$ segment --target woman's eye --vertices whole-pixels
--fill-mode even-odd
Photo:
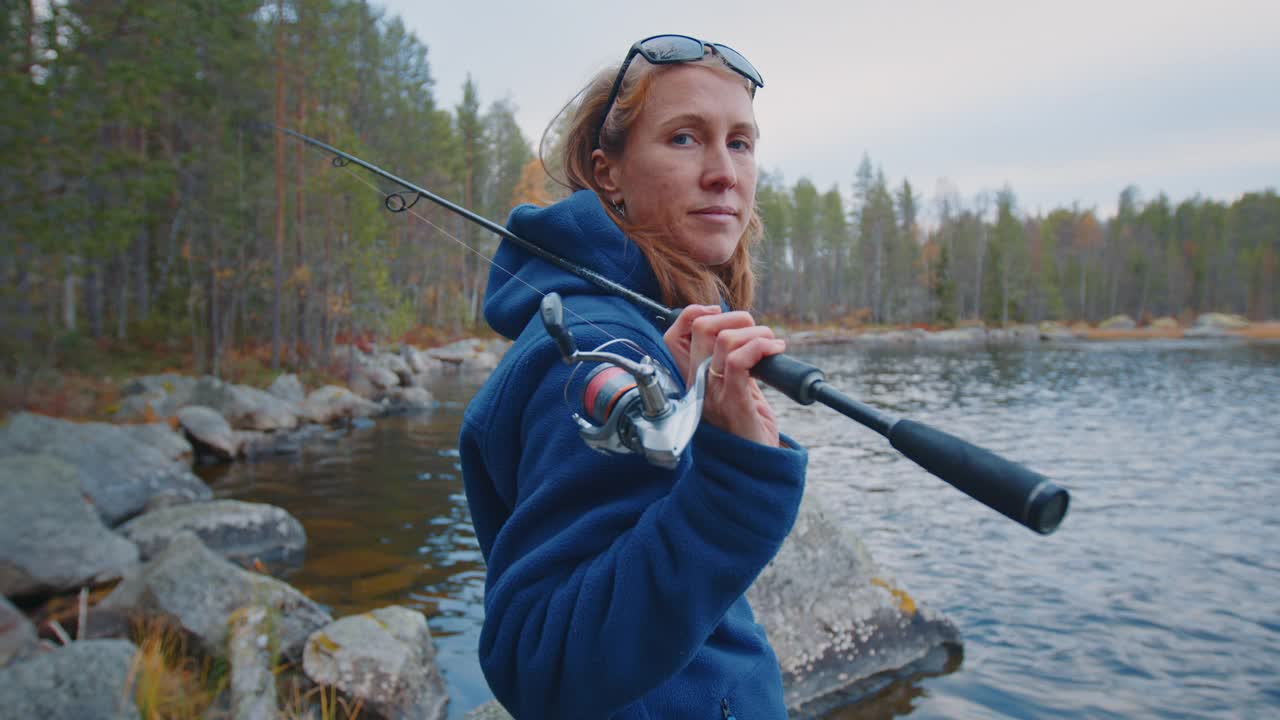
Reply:
[[[687,145],[693,143],[693,136],[687,133],[678,133],[673,136],[671,142],[676,145]]]

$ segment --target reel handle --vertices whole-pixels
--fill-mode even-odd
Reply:
[[[550,292],[543,297],[540,306],[540,313],[543,324],[548,334],[554,339],[565,363],[571,363],[576,350],[576,345],[571,331],[565,326],[563,316],[563,303],[557,292]]]

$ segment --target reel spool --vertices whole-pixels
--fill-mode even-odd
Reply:
[[[577,350],[571,333],[564,324],[562,302],[557,293],[550,293],[543,298],[540,310],[545,329],[556,342],[565,363],[594,362],[602,363],[588,374],[580,404],[589,419],[576,412],[571,417],[578,426],[580,435],[590,448],[608,454],[639,454],[652,464],[669,469],[677,466],[700,421],[706,386],[706,374],[710,361],[709,357],[699,366],[693,386],[682,398],[677,383],[660,363],[647,356],[637,361],[609,352]]]

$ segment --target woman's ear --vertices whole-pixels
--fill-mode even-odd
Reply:
[[[608,199],[611,203],[620,204],[623,200],[621,189],[616,179],[616,165],[612,163],[602,150],[597,148],[593,151],[591,158],[593,162],[593,177],[597,186],[606,193]]]

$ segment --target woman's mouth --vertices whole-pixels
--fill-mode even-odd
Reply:
[[[726,218],[724,219],[736,218],[738,213],[734,208],[726,206],[710,206],[693,211],[692,214],[713,219]]]

